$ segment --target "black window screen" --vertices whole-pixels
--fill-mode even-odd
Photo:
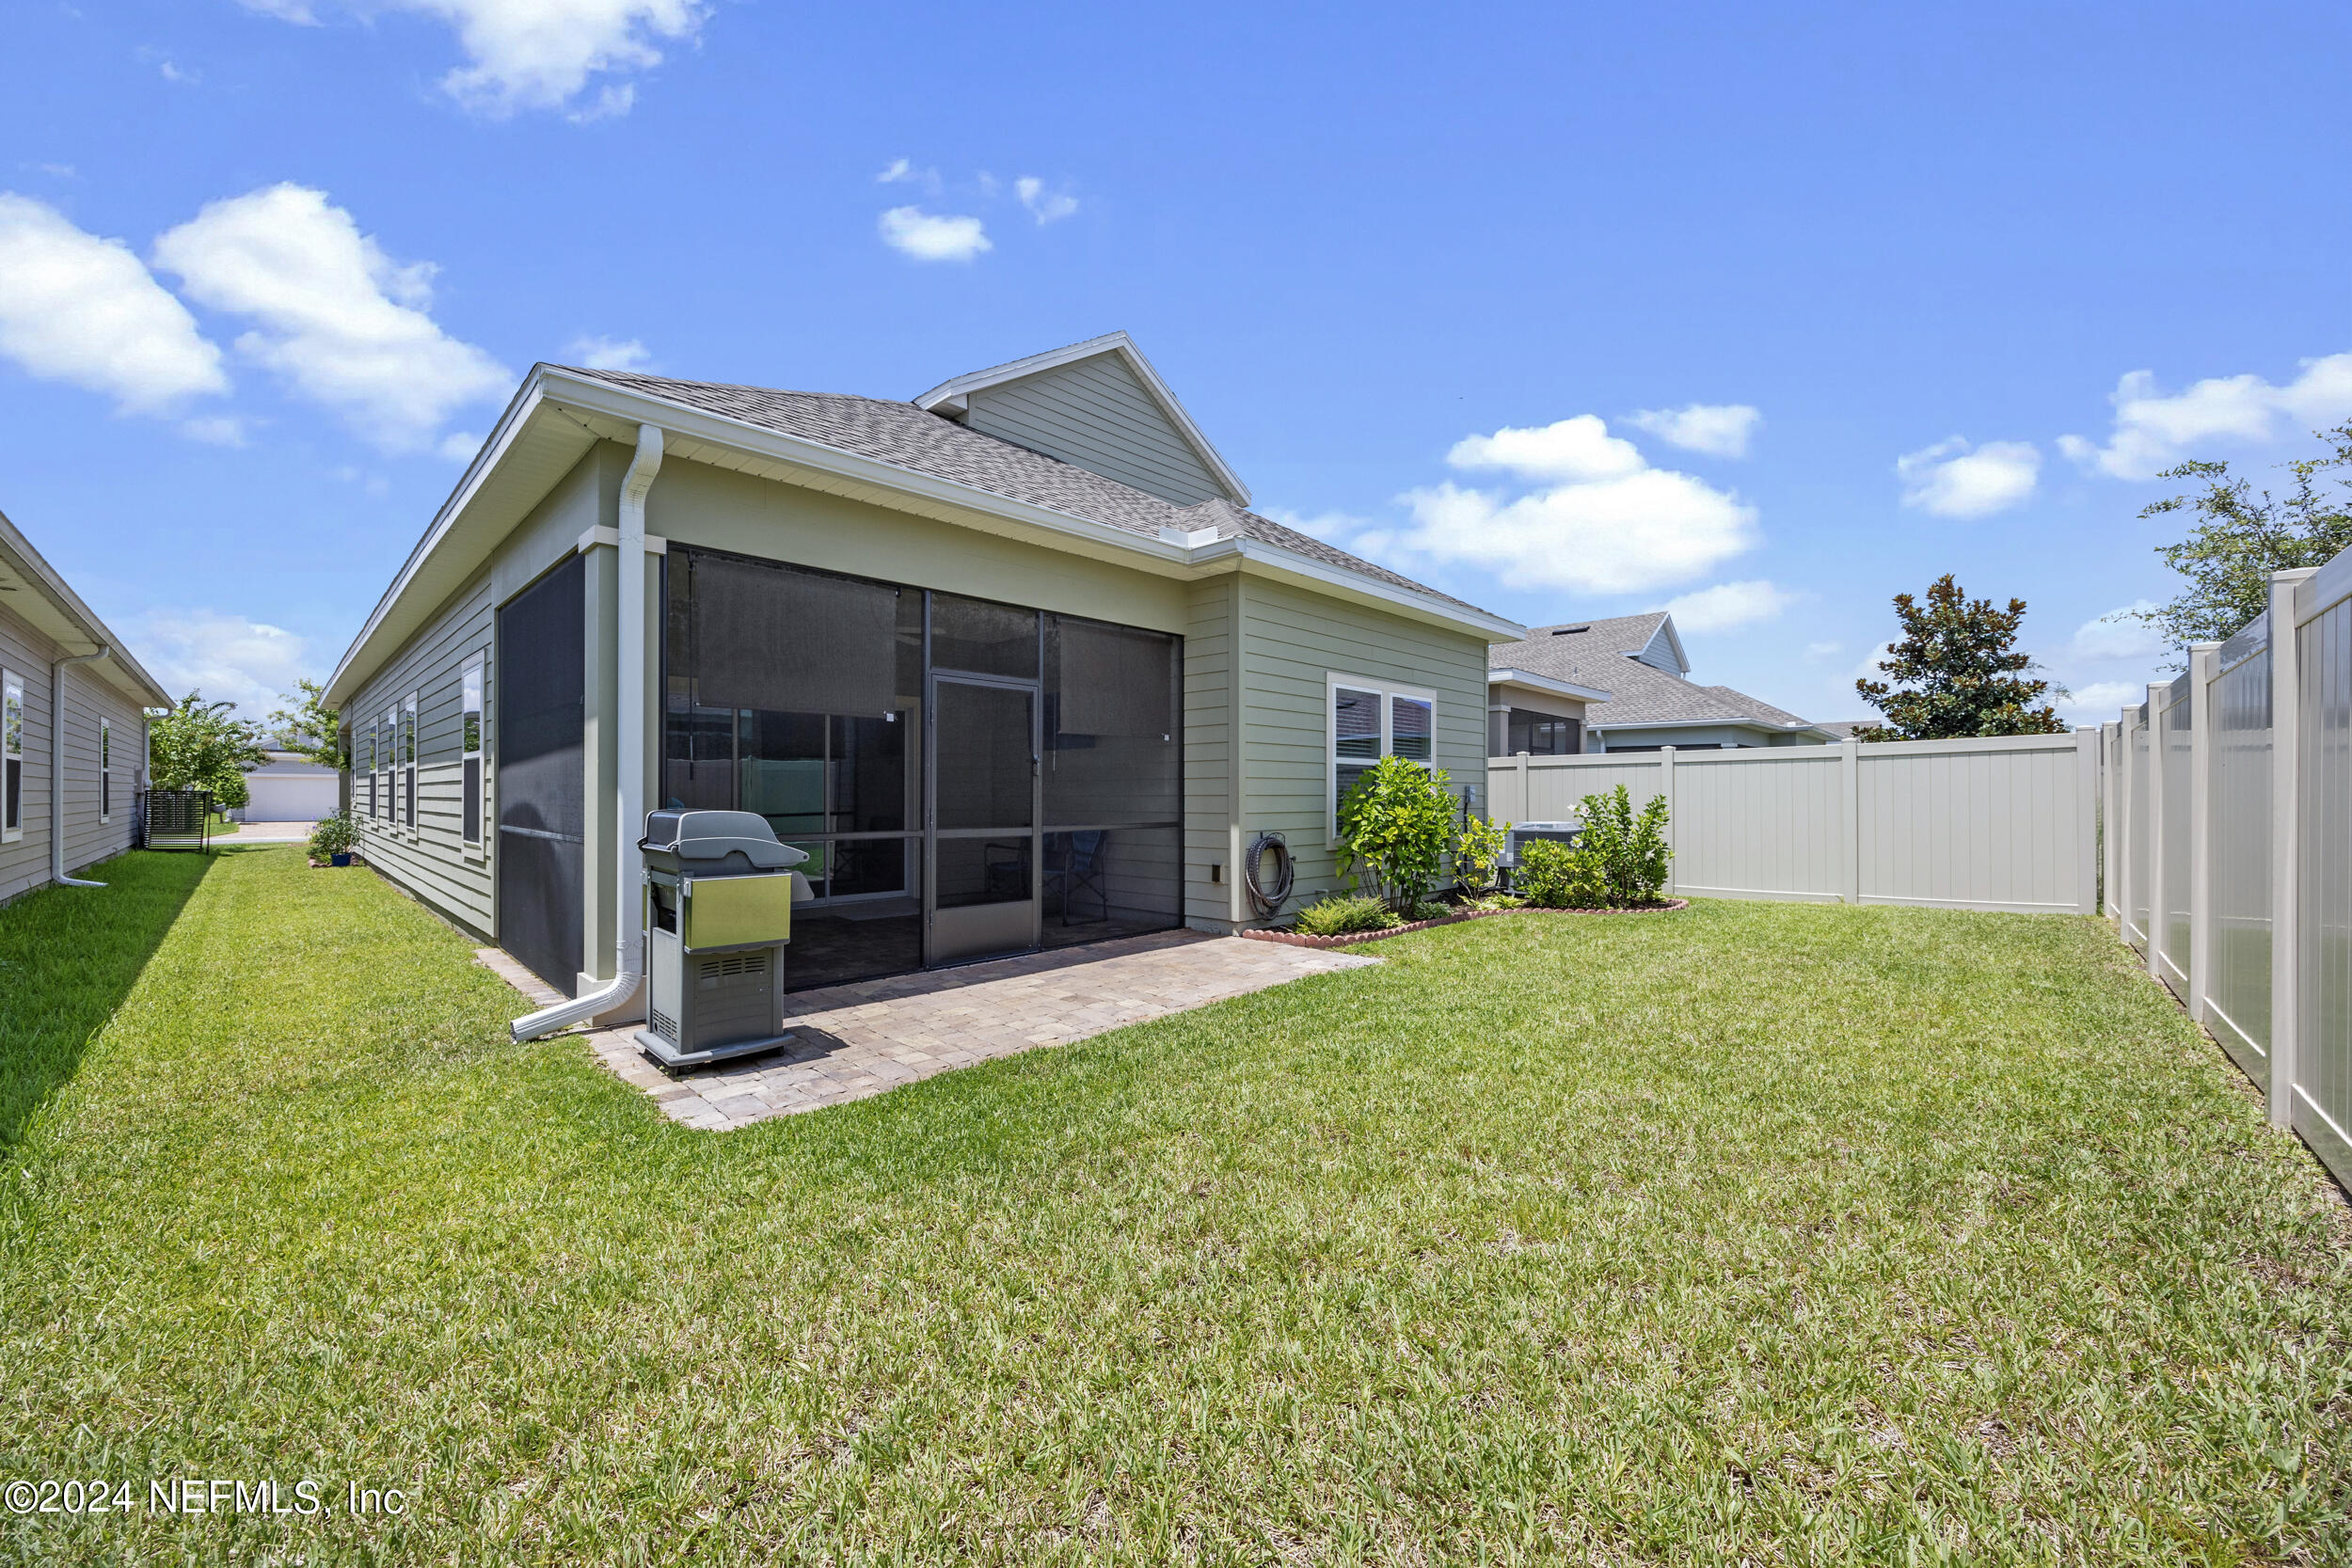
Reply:
[[[931,596],[932,667],[1029,679],[1039,676],[1038,611],[938,592]]]
[[[1174,635],[1050,613],[1045,618],[1045,735],[1042,757],[1045,832],[1042,893],[1048,941],[1081,939],[1090,932],[1170,927],[1182,922],[1182,643]]]
[[[1538,755],[1565,755],[1578,753],[1581,749],[1581,726],[1579,720],[1514,708],[1508,714],[1507,754],[1524,752]]]

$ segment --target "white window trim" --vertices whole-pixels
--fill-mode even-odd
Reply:
[[[401,767],[400,822],[412,837],[417,836],[417,780],[420,713],[419,693],[412,691],[403,699],[400,710],[399,728],[396,732],[396,754]]]
[[[1406,758],[1426,768],[1436,766],[1438,702],[1433,689],[1404,685],[1391,681],[1328,671],[1322,715],[1326,735],[1325,761],[1326,846],[1336,850],[1340,845],[1336,816],[1338,799],[1337,780],[1342,762],[1337,752],[1336,693],[1341,689],[1376,693],[1379,697],[1380,736],[1378,756],[1393,755],[1393,712],[1391,699],[1400,697],[1427,704],[1431,714],[1431,757],[1426,760]],[[1364,759],[1349,758],[1346,765],[1362,766]]]
[[[24,731],[27,719],[24,678],[12,670],[0,670],[0,705],[5,705],[8,696],[13,695],[18,716],[14,759],[18,766],[18,819],[12,827],[0,820],[0,842],[13,843],[23,839],[24,807],[27,786]],[[0,791],[5,791],[6,756],[0,754]],[[0,724],[5,724],[5,709],[0,706]],[[5,810],[5,802],[0,800],[0,810]]]
[[[489,832],[488,811],[489,782],[486,762],[487,695],[486,673],[487,654],[485,649],[469,656],[461,668],[458,716],[459,731],[458,807],[460,838],[469,856],[479,860],[486,856]],[[463,839],[465,801],[465,763],[474,761],[477,769],[476,836],[469,840]],[[467,748],[467,686],[470,680],[479,693],[471,711],[476,715],[472,749]]]
[[[111,823],[111,773],[110,750],[111,733],[110,719],[102,715],[99,720],[99,803],[101,808],[99,820],[102,825]]]
[[[398,752],[397,705],[385,708],[378,721],[379,746],[376,761],[381,780],[378,798],[379,818],[388,833],[399,824],[395,788]]]

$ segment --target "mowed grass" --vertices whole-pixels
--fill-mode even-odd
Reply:
[[[1384,942],[1382,962],[728,1135],[684,1132],[596,1066],[579,1039],[506,1044],[519,999],[469,961],[469,944],[367,872],[312,872],[295,848],[218,855],[77,1069],[29,1120],[0,1178],[0,1477],[179,1478],[317,1481],[326,1513],[0,1517],[0,1557],[23,1562],[1323,1561],[2343,1563],[2352,1558],[2352,1239],[2341,1199],[2161,992],[2092,922],[1907,911],[1705,903],[1677,917],[1506,916]],[[348,1483],[408,1492],[405,1516],[345,1516]],[[135,857],[109,869],[122,883],[176,875]],[[141,903],[120,897],[122,942],[137,945]]]

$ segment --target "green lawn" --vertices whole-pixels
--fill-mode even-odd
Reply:
[[[332,1514],[0,1518],[0,1560],[371,1562],[893,1560],[2344,1563],[2352,1552],[2352,1225],[2312,1160],[2265,1126],[2244,1084],[2091,922],[1910,911],[1714,904],[1663,918],[1503,917],[1387,942],[1383,962],[729,1135],[684,1132],[596,1067],[578,1039],[506,1044],[518,999],[469,960],[469,944],[365,871],[306,871],[298,848],[117,861],[105,893],[49,892],[0,912],[0,1025],[18,1098],[0,1148],[0,1477],[189,1478],[319,1481]],[[405,1517],[342,1515],[351,1482],[411,1494]]]

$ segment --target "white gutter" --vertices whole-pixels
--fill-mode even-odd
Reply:
[[[50,716],[51,753],[50,783],[50,871],[53,885],[89,888],[103,888],[104,883],[67,876],[64,863],[64,672],[68,666],[101,662],[111,657],[112,647],[102,642],[93,653],[58,659],[53,662]]]
[[[637,929],[642,861],[638,844],[642,830],[645,737],[645,498],[662,463],[663,436],[660,427],[641,425],[634,456],[621,486],[618,509],[617,747],[617,794],[614,919],[615,966],[613,979],[587,994],[530,1013],[512,1023],[512,1037],[517,1044],[622,1007],[634,999],[642,984],[642,932]]]
[[[1609,691],[1519,669],[1496,667],[1487,671],[1488,684],[1492,686],[1517,686],[1531,689],[1590,702],[1605,702],[1613,699]]]

